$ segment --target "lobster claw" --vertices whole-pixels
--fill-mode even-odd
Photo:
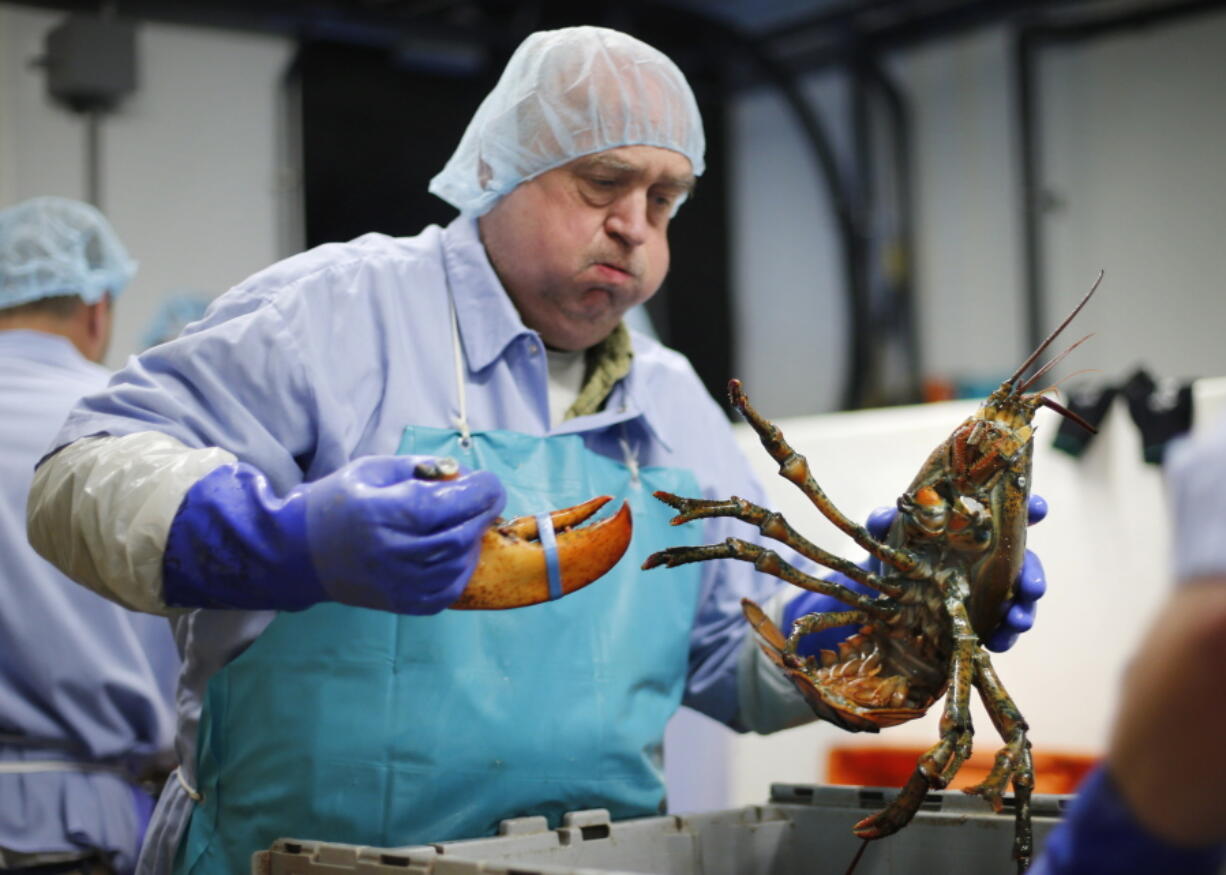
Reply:
[[[460,610],[500,610],[536,604],[550,600],[546,552],[540,540],[537,517],[525,516],[491,526],[484,535],[476,568],[461,596],[451,607]],[[632,522],[628,504],[624,504],[615,515],[585,527],[576,528],[611,500],[611,496],[600,496],[575,506],[551,512],[560,571],[562,595],[570,594],[597,580],[620,560],[631,540]]]

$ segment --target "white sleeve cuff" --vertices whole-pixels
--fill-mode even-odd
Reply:
[[[118,437],[104,436],[81,439],[67,446],[42,463],[35,474],[27,506],[28,537],[35,550],[71,578],[110,600],[135,610],[159,614],[175,614],[180,610],[167,607],[162,596],[162,561],[170,527],[189,488],[216,467],[236,461],[235,455],[219,448],[193,449],[164,433],[148,431]]]
[[[1183,581],[1202,576],[1219,576],[1226,572],[1226,539],[1222,539],[1221,520],[1226,519],[1226,420],[1222,420],[1205,433],[1173,442],[1168,450],[1165,470],[1171,505],[1172,551],[1176,580]]]

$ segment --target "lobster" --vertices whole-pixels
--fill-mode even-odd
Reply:
[[[504,610],[534,605],[575,592],[600,578],[618,562],[628,547],[632,536],[632,515],[626,503],[612,516],[586,526],[582,525],[610,500],[612,496],[599,496],[571,507],[552,511],[547,515],[556,557],[556,580],[550,581],[550,562],[542,541],[541,524],[545,515],[520,517],[507,521],[498,519],[484,532],[476,565],[463,591],[451,608],[457,610]],[[460,466],[454,458],[443,457],[420,461],[414,472],[419,479],[439,481],[454,480],[460,475]],[[557,592],[550,592],[555,583]]]
[[[1088,337],[1080,339],[1023,382],[1022,377],[1086,304],[1102,280],[1101,273],[1091,289],[1058,328],[928,458],[897,504],[898,512],[882,542],[837,509],[811,475],[808,461],[788,444],[781,430],[754,410],[739,380],[729,382],[729,397],[780,467],[780,475],[800,488],[822,515],[883,564],[881,573],[870,572],[809,542],[777,513],[737,497],[713,500],[654,494],[677,511],[673,525],[716,516],[738,519],[813,561],[870,587],[875,596],[805,574],[769,548],[733,537],[720,544],[669,548],[648,556],[643,569],[725,558],[749,562],[757,569],[803,589],[826,594],[849,606],[849,610],[801,616],[787,637],[753,600],[743,599],[743,611],[767,656],[784,672],[819,717],[850,731],[874,732],[918,718],[945,695],[938,742],[921,755],[913,775],[888,806],[856,823],[852,832],[867,841],[893,834],[911,822],[929,790],[947,787],[972,751],[970,691],[974,685],[1004,743],[983,782],[964,791],[982,797],[1000,813],[1007,784],[1012,782],[1015,805],[1014,856],[1020,873],[1028,867],[1033,850],[1029,800],[1035,780],[1026,722],[1006,690],[982,645],[1007,609],[1024,556],[1033,449],[1033,415],[1043,405],[1093,431],[1090,425],[1041,391],[1026,390]],[[817,657],[801,655],[797,648],[803,637],[826,629],[855,624],[859,630]]]

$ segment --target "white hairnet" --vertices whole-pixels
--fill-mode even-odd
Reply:
[[[696,100],[683,74],[665,54],[630,36],[607,28],[583,26],[533,33],[515,51],[496,86],[480,105],[448,164],[430,183],[429,190],[467,214],[481,215],[522,182],[579,157],[620,146],[645,145],[669,148],[689,158],[694,176],[703,173],[704,135]]]
[[[134,276],[138,264],[131,260],[111,225],[97,209],[86,203],[59,197],[45,196],[28,200],[0,212],[0,308],[7,308],[53,296],[79,295],[86,303],[94,303],[107,293],[117,297]]]

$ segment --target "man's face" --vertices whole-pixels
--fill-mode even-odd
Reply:
[[[625,146],[585,156],[519,185],[479,220],[482,241],[495,270],[527,326],[537,331],[548,346],[564,350],[583,350],[605,339],[629,308],[650,298],[660,287],[669,267],[667,232],[670,215],[676,202],[694,187],[689,159],[669,149],[649,146]]]

